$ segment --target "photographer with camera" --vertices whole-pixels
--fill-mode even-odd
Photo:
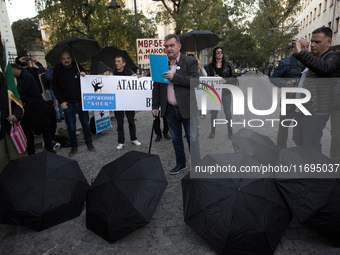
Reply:
[[[39,62],[33,57],[27,55],[25,56],[19,56],[15,59],[15,63],[22,69],[24,69],[28,71],[34,78],[38,86],[40,93],[43,93],[42,85],[39,78],[39,74],[45,73],[45,69],[41,63]],[[35,64],[38,68],[34,67],[29,65],[30,62]]]
[[[297,87],[299,82],[299,78],[301,77],[301,73],[305,68],[301,62],[297,60],[294,53],[292,55],[286,58],[279,63],[278,67],[274,69],[274,73],[270,78],[271,83],[279,88],[284,87]],[[287,146],[288,131],[288,127],[281,126],[281,121],[288,119],[293,119],[295,115],[295,105],[286,105],[286,115],[284,116],[280,114],[280,123],[278,131],[277,140],[277,146],[281,149],[285,149]],[[306,39],[301,38],[299,41],[302,49],[308,52],[309,44]],[[293,49],[295,45],[291,42],[289,45],[290,50],[294,50]],[[294,93],[287,96],[290,97],[295,97]]]

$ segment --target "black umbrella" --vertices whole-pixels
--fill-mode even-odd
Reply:
[[[60,52],[66,51],[70,53],[76,63],[81,63],[91,59],[91,58],[100,51],[100,47],[97,41],[93,39],[87,39],[83,38],[73,37],[73,38],[58,42],[53,48],[46,56],[45,58],[47,62],[53,65],[60,63],[59,56]]]
[[[297,166],[297,172],[295,173],[277,175],[276,184],[286,200],[299,223],[315,232],[334,244],[340,247],[340,205],[339,201],[340,193],[340,186],[339,179],[335,178],[322,178],[325,177],[339,177],[329,173],[330,167],[333,166],[335,171],[336,165],[333,161],[310,147],[302,146],[281,150],[279,155],[278,164],[285,166]],[[324,169],[328,169],[324,175],[318,175],[312,170],[315,166],[316,170],[318,166]],[[304,169],[304,171],[300,173],[300,169]],[[322,177],[317,179],[317,176]]]
[[[193,30],[189,32],[184,34],[179,35],[180,41],[182,46],[181,49],[182,52],[191,51],[197,51],[195,52],[202,50],[206,48],[212,47],[218,44],[221,40],[219,37],[212,32],[208,30],[202,30],[204,31],[197,30]]]
[[[115,57],[119,55],[123,57],[126,61],[126,67],[130,69],[135,72],[137,72],[137,68],[130,57],[126,51],[117,49],[118,48],[111,47],[107,47],[103,49],[100,52],[91,58],[91,66],[90,73],[93,74],[101,74],[105,72],[105,71],[109,71],[113,72],[115,69]]]
[[[239,152],[243,152],[262,163],[263,164],[269,164],[275,166],[277,161],[278,153],[278,148],[269,137],[256,133],[255,131],[243,128],[238,131],[238,132],[231,136],[231,140],[233,144],[234,151],[237,153]]]
[[[292,218],[292,215],[282,196],[276,186],[273,179],[235,179],[229,178],[207,179],[194,178],[190,179],[190,172],[181,180],[183,197],[184,217],[185,222],[214,249],[221,254],[247,254],[251,255],[256,254],[273,254]]]
[[[34,155],[10,161],[0,176],[0,222],[4,224],[12,224],[24,226],[40,231],[76,217],[80,215],[85,199],[86,191],[89,186],[77,162],[49,152],[42,152]]]
[[[126,235],[148,224],[151,219],[167,185],[167,181],[159,158],[158,156],[135,151],[130,151],[119,158],[103,167],[87,193],[86,202],[86,227],[109,242],[113,242],[121,237]]]

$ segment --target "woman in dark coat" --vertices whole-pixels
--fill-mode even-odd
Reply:
[[[221,82],[222,83],[234,84],[235,85],[237,84],[237,80],[234,69],[233,65],[229,61],[225,60],[222,48],[218,47],[213,49],[212,62],[205,67],[208,76],[222,77]],[[222,89],[222,102],[226,118],[228,121],[227,125],[228,127],[228,137],[230,138],[232,134],[232,128],[230,122],[232,118],[231,109],[231,99],[232,101],[231,93],[229,89]],[[213,127],[213,121],[217,118],[218,110],[211,110],[211,132],[208,138],[214,138],[215,134],[215,127]]]

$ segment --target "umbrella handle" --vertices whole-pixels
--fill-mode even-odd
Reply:
[[[73,51],[73,50],[72,46],[71,49],[73,54],[73,58],[74,56],[75,62],[79,73],[80,75],[80,71],[79,66],[76,59],[75,55]]]

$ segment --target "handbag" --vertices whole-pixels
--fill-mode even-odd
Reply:
[[[10,136],[15,146],[18,153],[19,154],[23,154],[21,153],[25,152],[27,144],[27,140],[25,135],[19,122],[14,122],[11,126]]]

